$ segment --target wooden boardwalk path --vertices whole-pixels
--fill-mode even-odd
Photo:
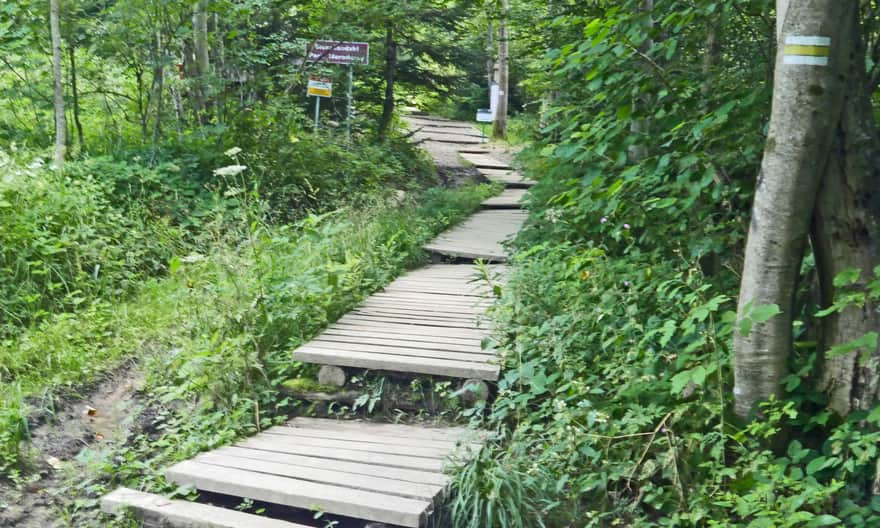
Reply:
[[[471,266],[451,265],[432,265],[406,274],[344,316],[316,338],[293,351],[294,360],[326,365],[452,377],[497,380],[500,368],[494,364],[494,351],[481,349],[481,341],[491,333],[480,317],[491,303],[491,293],[485,283],[472,283],[474,270]]]
[[[423,528],[442,501],[450,479],[445,470],[470,459],[480,450],[486,434],[466,428],[389,424],[296,417],[284,425],[272,427],[251,438],[201,454],[165,470],[169,482],[232,498],[233,503],[245,498],[283,507],[323,512],[327,515],[315,524],[308,515],[296,515],[302,524],[235,511],[228,507],[174,500],[125,488],[118,489],[101,499],[104,511],[114,513],[127,507],[144,521],[144,525],[168,528],[300,528],[324,526],[338,516],[355,527],[371,521],[412,528]],[[498,380],[501,371],[494,350],[483,348],[484,339],[492,333],[484,314],[493,301],[495,284],[475,279],[476,268],[469,264],[434,264],[405,274],[343,316],[314,339],[293,351],[293,360],[331,366],[488,381]],[[421,142],[433,142],[470,163],[488,179],[505,184],[505,192],[482,203],[483,209],[426,244],[425,249],[435,255],[500,263],[508,258],[503,242],[515,236],[528,216],[521,208],[527,187],[533,184],[487,150],[470,146],[482,142],[474,127],[466,123],[420,115],[407,118],[419,130],[413,135]],[[488,268],[493,281],[503,281],[506,268],[498,263]]]
[[[505,262],[507,258],[507,250],[503,247],[503,242],[513,237],[521,228],[527,217],[527,213],[517,210],[484,210],[473,215],[460,224],[446,231],[424,246],[430,252],[450,257],[470,259],[479,259],[491,262]]]

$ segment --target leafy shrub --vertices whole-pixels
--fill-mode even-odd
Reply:
[[[137,281],[160,270],[177,246],[180,234],[163,219],[124,213],[110,202],[107,188],[91,177],[73,178],[57,175],[36,165],[25,167],[7,157],[2,160],[7,171],[0,185],[0,284],[0,335],[7,334],[41,319],[50,313],[73,309],[99,297],[114,298],[129,292]]]

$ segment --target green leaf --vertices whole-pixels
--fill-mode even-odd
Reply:
[[[856,268],[850,268],[841,272],[834,278],[833,282],[834,286],[838,288],[854,284],[858,281],[861,275],[861,270]]]
[[[870,332],[859,338],[845,343],[832,346],[825,355],[830,358],[846,355],[860,349],[866,349],[870,351],[876,350],[878,343],[878,338],[880,335],[876,332]]]
[[[842,523],[842,520],[832,515],[828,514],[824,514],[817,516],[810,520],[807,526],[812,527],[829,526]]]

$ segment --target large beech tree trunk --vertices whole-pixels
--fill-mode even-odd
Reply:
[[[50,0],[50,27],[52,47],[52,54],[54,89],[55,130],[56,134],[55,140],[54,159],[56,170],[61,171],[64,163],[66,146],[66,122],[62,76],[62,61],[59,0]]]
[[[812,237],[823,305],[829,306],[840,292],[832,280],[847,269],[861,269],[861,278],[852,286],[862,292],[872,279],[874,268],[880,264],[880,139],[874,119],[865,64],[865,51],[855,12],[851,14],[847,46],[853,51],[848,55],[846,65],[847,88],[841,119],[837,127],[828,165],[822,180],[815,210]],[[826,358],[822,374],[822,386],[828,394],[830,407],[841,414],[870,407],[878,400],[878,379],[880,375],[880,355],[876,347],[871,350],[857,350],[845,355]],[[853,341],[871,332],[880,332],[880,315],[875,304],[869,301],[864,307],[852,306],[823,320],[820,352],[832,346]],[[866,352],[867,362],[859,359]]]
[[[771,122],[755,196],[747,245],[738,306],[738,321],[747,320],[755,307],[776,304],[782,312],[766,321],[756,322],[747,334],[737,331],[734,338],[735,412],[742,417],[749,416],[757,402],[779,393],[781,380],[787,373],[787,360],[792,344],[792,304],[804,248],[818,189],[839,124],[846,85],[845,60],[851,54],[849,33],[856,30],[847,23],[854,19],[858,4],[853,0],[806,0],[789,6],[782,25],[782,32],[777,53]],[[827,66],[786,63],[784,41],[788,37],[831,37]]]

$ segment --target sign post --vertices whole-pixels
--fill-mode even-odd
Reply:
[[[365,65],[369,63],[369,44],[362,42],[352,42],[325,40],[318,40],[311,45],[308,51],[308,61],[314,63],[323,62],[327,63],[349,65],[348,76],[347,107],[346,122],[346,133],[349,141],[351,137],[351,127],[353,116],[353,65],[358,64]]]
[[[316,134],[319,127],[319,118],[321,98],[326,97],[328,98],[332,96],[332,84],[331,79],[323,77],[310,77],[307,89],[307,95],[312,96],[316,98],[315,105],[314,130]]]
[[[486,142],[485,128],[485,124],[493,122],[493,111],[490,109],[478,109],[476,115],[476,121],[481,123],[481,131],[482,141]]]

